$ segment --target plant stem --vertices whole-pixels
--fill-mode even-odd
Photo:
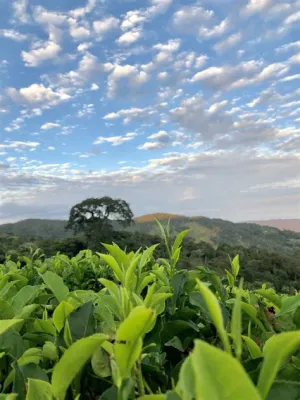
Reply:
[[[137,369],[137,379],[139,395],[142,396],[146,395],[145,394],[145,390],[143,377],[141,368],[141,364],[139,362]]]

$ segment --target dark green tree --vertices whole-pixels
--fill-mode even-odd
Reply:
[[[66,227],[68,229],[72,229],[75,234],[82,232],[87,238],[89,243],[97,241],[100,239],[105,240],[109,239],[113,231],[120,226],[125,227],[133,223],[133,214],[128,203],[124,200],[120,199],[113,199],[107,196],[100,198],[91,198],[84,200],[84,201],[73,206],[70,212],[68,223]]]

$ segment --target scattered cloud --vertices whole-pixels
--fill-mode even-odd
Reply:
[[[103,40],[111,31],[118,30],[120,25],[120,21],[119,19],[112,16],[109,16],[104,19],[100,20],[97,20],[93,22],[93,26],[94,30],[97,35],[97,39],[99,40]]]
[[[38,107],[47,108],[50,106],[54,106],[60,103],[70,99],[70,96],[65,93],[57,91],[52,90],[52,89],[41,84],[33,84],[31,85],[20,89],[10,88],[7,89],[7,95],[14,101],[29,107]]]
[[[27,35],[24,34],[19,32],[12,29],[0,29],[0,37],[5,37],[3,38],[11,39],[15,41],[20,42],[27,40]]]
[[[133,140],[137,135],[136,133],[132,132],[130,133],[128,133],[123,136],[115,136],[107,137],[99,136],[94,143],[95,145],[99,145],[105,143],[111,144],[113,146],[118,146],[126,142]]]
[[[28,52],[24,51],[22,51],[21,55],[24,62],[27,67],[36,67],[38,66],[45,61],[49,60],[53,60],[57,57],[61,50],[60,46],[54,42],[49,41],[43,44],[39,47],[33,49]]]
[[[61,125],[57,123],[47,122],[49,123],[46,123],[41,126],[41,130],[47,130],[55,128],[59,128]]]

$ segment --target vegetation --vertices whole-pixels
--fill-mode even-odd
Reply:
[[[88,242],[96,243],[98,238],[106,234],[106,237],[112,233],[114,229],[113,224],[117,224],[123,227],[129,226],[133,221],[133,214],[128,204],[125,200],[111,198],[106,196],[101,198],[89,198],[71,208],[68,222],[65,229],[71,229],[76,234],[82,232],[88,240]]]
[[[126,400],[138,398],[142,400],[180,399],[261,400],[297,399],[300,395],[300,330],[300,302],[298,293],[291,296],[276,294],[275,290],[263,285],[252,290],[243,288],[243,279],[239,280],[240,268],[239,255],[229,260],[229,268],[221,276],[206,266],[198,266],[191,270],[177,268],[184,251],[181,244],[188,231],[183,231],[175,238],[171,237],[169,227],[165,230],[160,226],[165,257],[155,258],[155,251],[162,246],[153,245],[143,250],[125,251],[115,244],[103,244],[103,252],[95,254],[89,250],[81,251],[74,259],[60,254],[46,259],[36,250],[14,262],[8,257],[0,267],[0,367],[1,399],[37,400],[106,399]]]
[[[250,223],[234,223],[218,219],[212,219],[201,217],[188,217],[165,214],[152,214],[134,219],[135,223],[126,228],[114,221],[110,221],[113,230],[126,231],[133,233],[157,235],[157,229],[154,217],[162,221],[167,221],[170,217],[172,221],[172,227],[174,234],[186,229],[190,229],[188,237],[198,242],[206,242],[215,248],[224,244],[233,246],[256,247],[259,249],[265,249],[271,252],[277,252],[292,256],[295,251],[300,247],[300,233],[289,231],[281,231],[275,228],[262,226]],[[19,236],[29,242],[44,239],[63,239],[72,236],[72,231],[64,229],[68,221],[34,220],[31,219],[11,224],[0,225],[0,234],[3,233],[10,235]],[[93,232],[99,237],[98,241],[113,241],[112,236],[105,238],[105,231],[100,232],[99,227],[94,227]],[[75,236],[81,238],[81,234]]]

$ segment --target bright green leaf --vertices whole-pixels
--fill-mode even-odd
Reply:
[[[69,291],[68,287],[65,285],[63,279],[58,275],[50,271],[45,272],[47,273],[41,274],[41,276],[45,283],[57,299],[60,302],[64,300],[68,297]]]
[[[58,332],[59,332],[63,329],[65,321],[68,316],[74,309],[74,307],[70,304],[65,301],[62,301],[56,308],[53,314],[53,321],[56,328]]]
[[[263,349],[263,353],[264,359],[260,373],[258,383],[258,388],[264,400],[265,399],[275,379],[279,369],[284,361],[296,350],[300,343],[300,331],[296,331],[294,332],[286,332],[276,335],[272,336],[265,344]]]
[[[66,392],[70,384],[86,363],[91,357],[94,352],[108,337],[102,334],[96,334],[89,337],[81,339],[70,346],[64,353],[61,358],[55,366],[52,375],[52,386],[54,395],[56,396],[58,400],[64,400]]]
[[[29,378],[28,381],[28,389],[26,397],[26,400],[53,400],[52,388],[50,384],[49,383],[42,380],[40,380]]]
[[[214,294],[207,288],[208,287],[197,278],[197,284],[200,291],[205,301],[206,305],[208,309],[213,322],[217,330],[224,347],[227,352],[231,353],[230,345],[226,331],[224,327],[223,315],[218,301]]]
[[[116,337],[115,352],[116,361],[120,371],[121,377],[123,379],[130,377],[132,367],[140,355],[142,348],[142,339],[154,317],[154,314],[152,310],[143,306],[138,306],[132,310],[127,318],[120,326],[117,331]]]

